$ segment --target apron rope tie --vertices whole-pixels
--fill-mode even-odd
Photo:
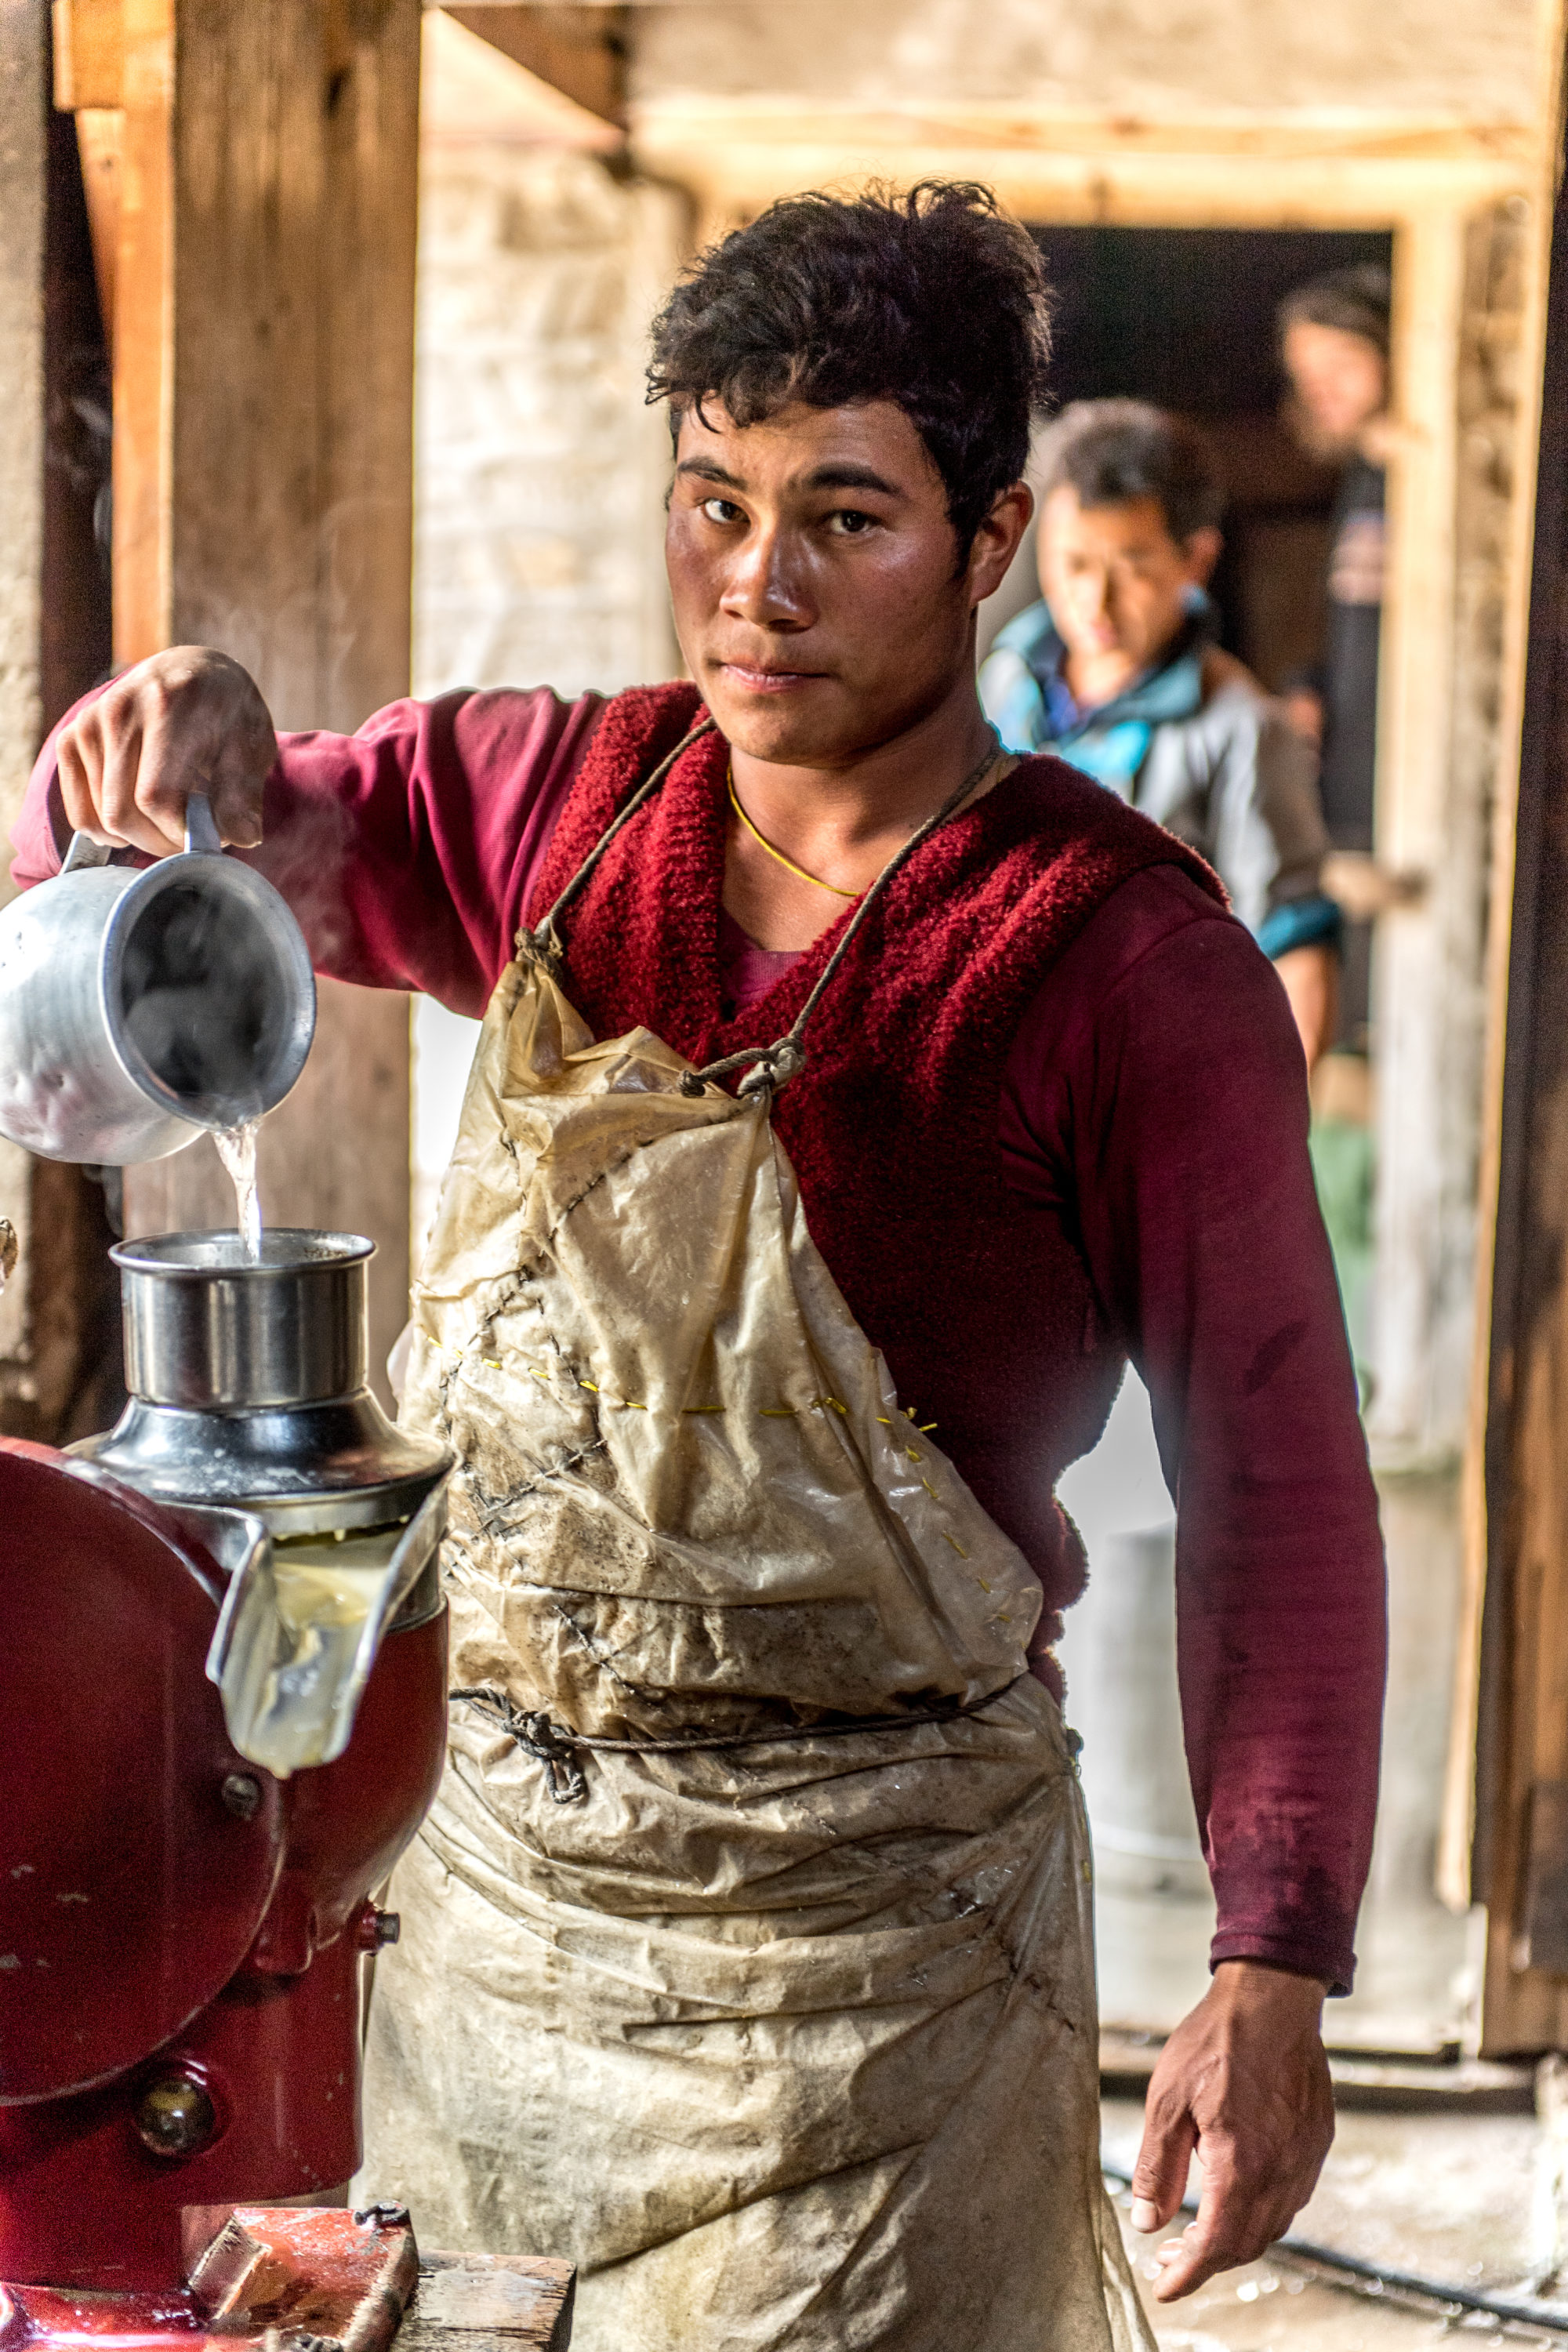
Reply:
[[[634,1754],[675,1754],[762,1745],[776,1741],[826,1738],[948,1723],[974,1717],[1029,1677],[1026,1671],[966,1707],[954,1703],[927,1712],[859,1718],[823,1725],[786,1727],[733,1734],[689,1734],[668,1739],[617,1739],[575,1732],[554,1723],[546,1712],[519,1709],[503,1691],[485,1686],[450,1691],[449,1702],[468,1704],[497,1724],[520,1748],[543,1763],[551,1795],[557,1803],[575,1803],[587,1798],[587,1781],[575,1755],[578,1750]]]

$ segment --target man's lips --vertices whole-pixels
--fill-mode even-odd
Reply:
[[[731,681],[747,690],[761,693],[777,693],[796,688],[816,681],[823,674],[780,667],[764,667],[735,661],[722,661],[717,665]]]

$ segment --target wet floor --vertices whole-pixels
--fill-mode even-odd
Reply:
[[[1419,2116],[1342,2114],[1335,2145],[1317,2192],[1294,2226],[1298,2235],[1384,2266],[1509,2297],[1528,2290],[1539,2256],[1537,2187],[1538,2126],[1531,2116]],[[1563,2347],[1568,2336],[1477,2315],[1456,2316],[1332,2283],[1285,2259],[1268,2260],[1227,2273],[1177,2305],[1155,2305],[1150,2287],[1153,2240],[1132,2237],[1120,2200],[1125,2239],[1162,2352],[1402,2352],[1447,2337],[1470,2345],[1536,2342]],[[1102,2114],[1106,2161],[1128,2169],[1136,2152],[1142,2115],[1135,2099],[1107,2099]]]

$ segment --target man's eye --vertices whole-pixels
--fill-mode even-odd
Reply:
[[[840,535],[858,536],[875,527],[876,518],[862,511],[851,509],[838,509],[829,519],[829,527]]]
[[[729,525],[740,518],[741,510],[735,503],[716,496],[703,501],[701,509],[708,519],[717,524]]]

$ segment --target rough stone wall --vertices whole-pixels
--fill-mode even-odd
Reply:
[[[550,684],[566,695],[672,675],[677,660],[664,590],[660,542],[668,441],[661,416],[643,408],[642,368],[647,320],[678,265],[680,209],[667,191],[618,182],[595,156],[564,148],[496,144],[427,149],[423,172],[419,290],[414,690],[426,696],[456,685]]]
[[[1460,121],[1531,121],[1536,109],[1534,0],[1436,7],[1428,0],[1323,0],[1309,10],[1289,0],[863,0],[851,9],[823,0],[687,0],[685,5],[643,6],[637,11],[633,95],[643,105],[677,93],[813,100],[830,106],[986,103],[1214,121],[1227,114],[1331,113],[1341,120],[1391,114]]]
[[[679,668],[662,568],[662,528],[669,449],[663,415],[645,407],[642,377],[647,322],[679,266],[685,209],[667,190],[619,181],[594,153],[561,144],[482,140],[427,141],[422,163],[416,384],[414,692],[427,697],[454,687],[548,684],[565,696],[667,677]],[[472,1044],[472,1025],[420,999],[415,1012],[414,1249],[421,1251],[455,1132]]]

